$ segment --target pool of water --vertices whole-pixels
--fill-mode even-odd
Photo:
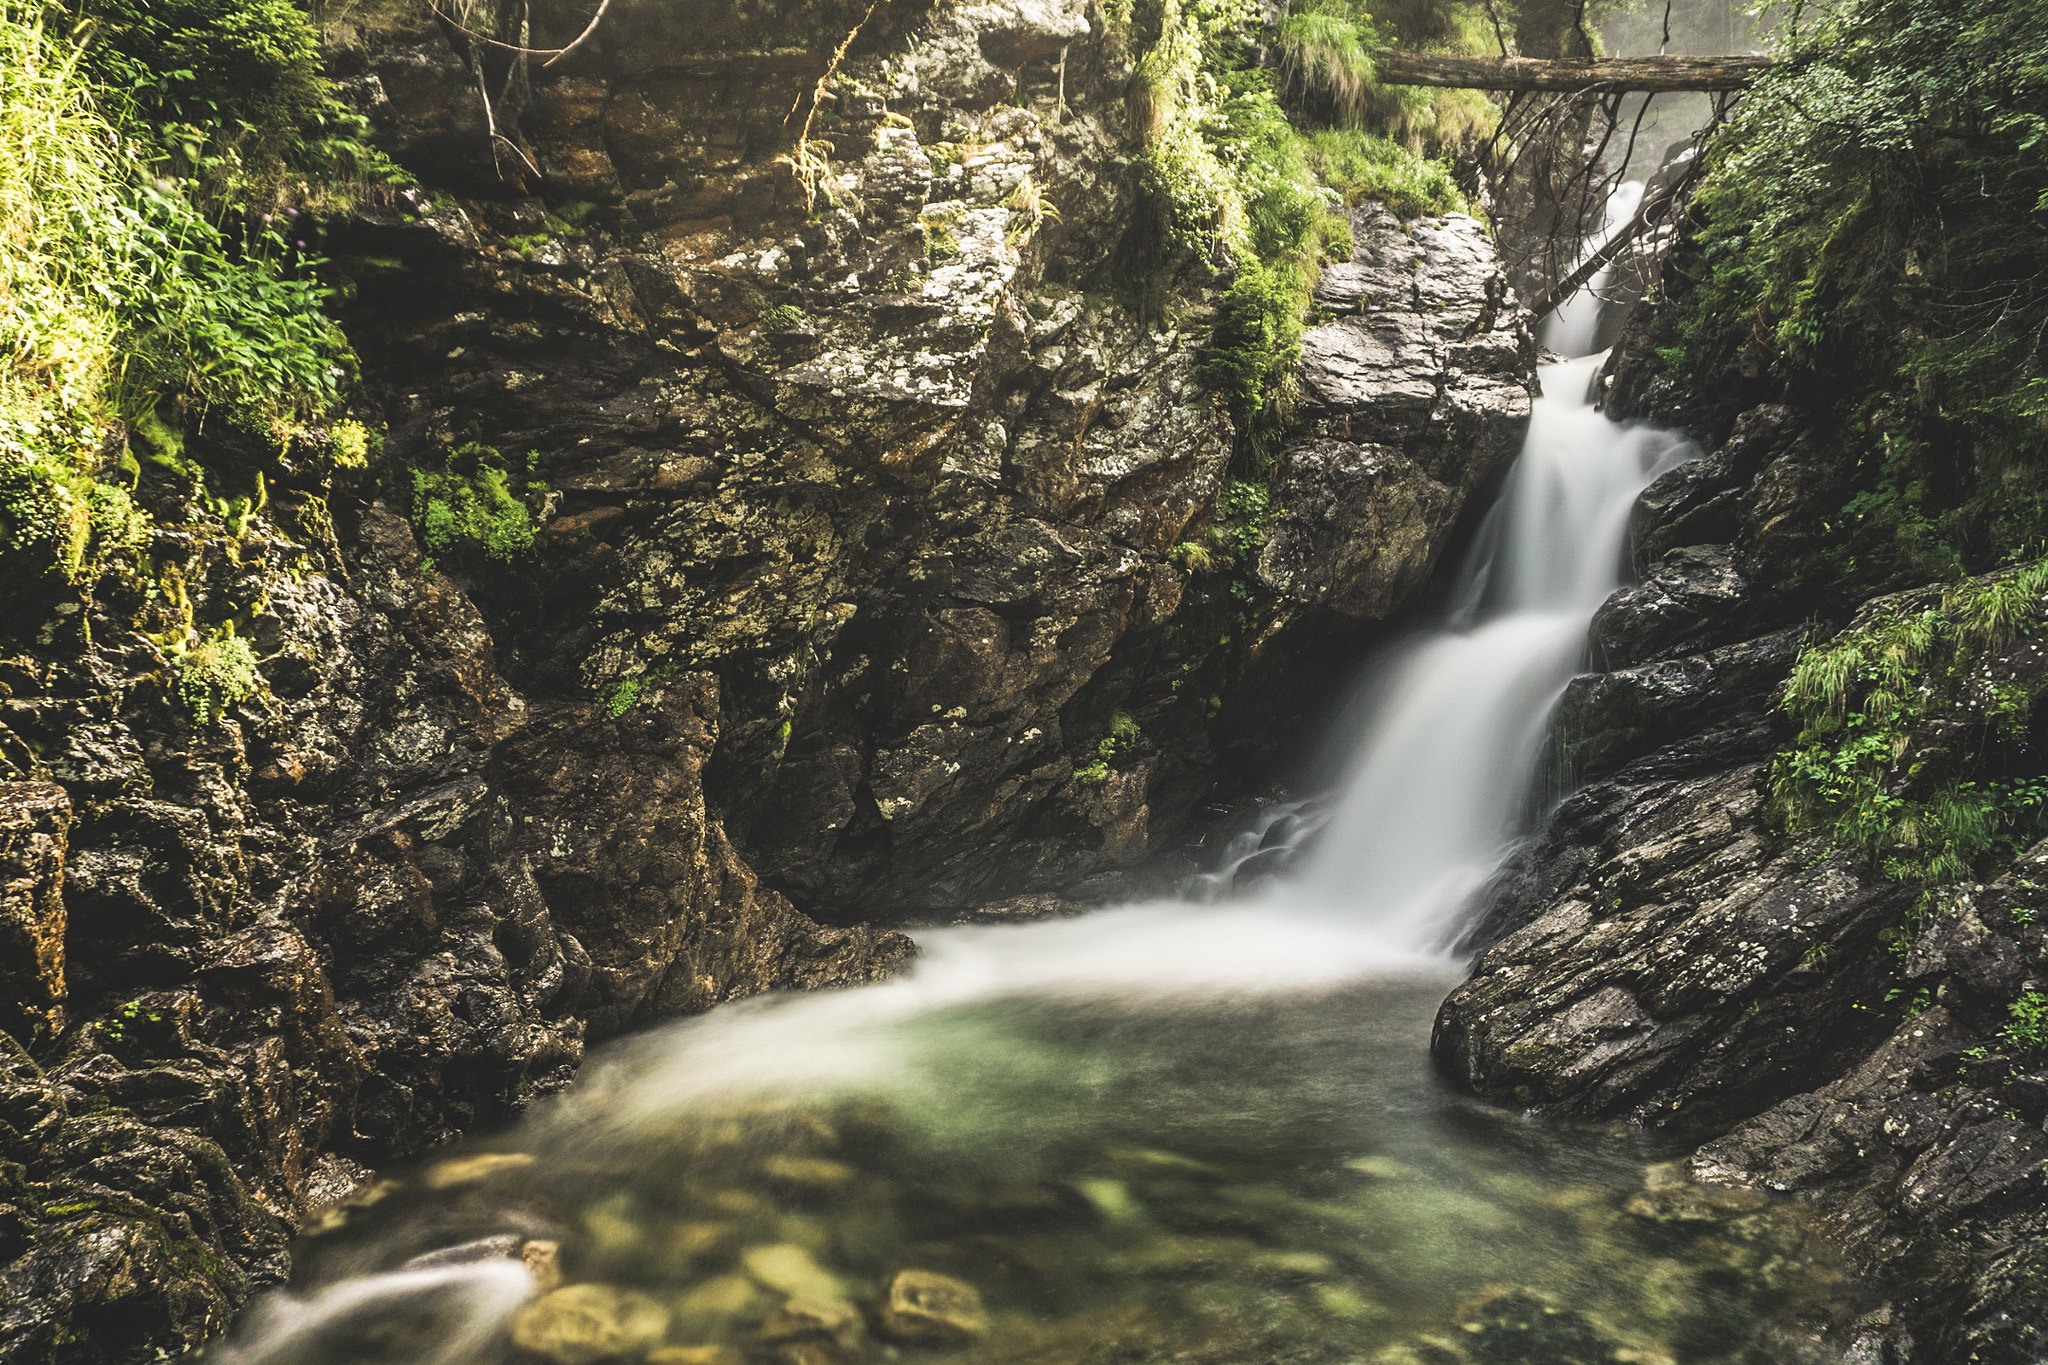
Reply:
[[[1442,964],[1391,960],[1311,917],[1267,908],[1150,907],[1070,923],[928,935],[928,959],[911,979],[861,991],[753,1002],[651,1032],[603,1053],[577,1088],[513,1133],[379,1182],[300,1240],[293,1291],[260,1308],[219,1357],[255,1361],[649,1361],[656,1365],[1031,1365],[1238,1362],[1752,1362],[1799,1359],[1788,1324],[1847,1320],[1857,1292],[1791,1203],[1690,1185],[1654,1139],[1605,1129],[1532,1122],[1454,1093],[1427,1064],[1427,1030],[1453,974]]]

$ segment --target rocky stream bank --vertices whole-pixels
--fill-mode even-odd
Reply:
[[[322,225],[381,444],[330,487],[284,477],[229,514],[151,465],[135,491],[161,527],[135,564],[10,620],[0,678],[0,888],[10,1015],[0,1078],[0,1360],[136,1361],[217,1335],[254,1288],[282,1277],[290,1232],[388,1164],[510,1115],[566,1083],[588,1044],[649,1020],[772,989],[872,981],[912,953],[894,923],[1113,896],[1205,799],[1241,788],[1313,710],[1338,659],[1404,606],[1516,448],[1528,411],[1534,345],[1477,223],[1353,210],[1354,256],[1326,272],[1302,367],[1301,422],[1258,501],[1232,489],[1239,431],[1194,375],[1216,283],[1180,280],[1162,303],[1132,266],[1131,51],[1094,7],[1019,0],[949,9],[767,3],[704,24],[675,7],[630,3],[516,110],[534,164],[512,168],[476,90],[507,71],[422,14],[336,26],[329,61],[416,183]],[[420,511],[441,472],[483,451],[513,470],[539,505],[531,551],[507,559],[445,543]],[[156,631],[176,612],[250,646],[257,678],[246,696],[194,707]],[[856,34],[792,158],[787,122],[849,32]],[[534,5],[536,33],[582,22]]]
[[[1802,649],[1831,642],[1871,679],[1902,621],[1935,630],[2009,584],[2019,626],[1942,654],[1904,655],[1922,703],[1884,743],[1883,800],[1926,801],[1947,756],[2037,745],[2041,722],[2024,705],[2002,731],[1988,717],[1998,698],[2030,697],[2040,687],[2042,600],[2013,571],[1868,599],[1832,590],[1816,558],[1839,540],[1867,437],[1764,372],[1691,374],[1673,368],[1678,310],[1666,297],[1638,309],[1605,371],[1608,414],[1690,430],[1711,452],[1653,483],[1635,512],[1639,584],[1612,597],[1593,623],[1591,651],[1608,670],[1577,678],[1563,700],[1553,739],[1557,781],[1575,787],[1500,875],[1472,939],[1484,952],[1439,1013],[1433,1048],[1444,1070],[1486,1096],[1545,1115],[1624,1120],[1701,1141],[1687,1169],[1712,1185],[1794,1193],[1816,1203],[1826,1228],[1888,1299],[1836,1343],[1858,1365],[2036,1361],[2048,1346],[2048,1074],[2024,1010],[2048,979],[2040,846],[2023,848],[1987,875],[1930,877],[1896,849],[1886,861],[1798,821],[1785,766],[1804,742],[1785,697]]]

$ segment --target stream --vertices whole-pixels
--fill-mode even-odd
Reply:
[[[1273,808],[1178,899],[1037,924],[924,931],[913,971],[862,990],[758,998],[624,1039],[594,1056],[573,1088],[509,1132],[380,1181],[308,1226],[294,1252],[294,1286],[261,1300],[209,1359],[247,1365],[287,1362],[645,1361],[650,1365],[1114,1365],[1279,1362],[1392,1365],[1794,1362],[1783,1325],[1847,1310],[1858,1292],[1790,1203],[1687,1183],[1669,1141],[1600,1128],[1536,1123],[1457,1094],[1429,1066],[1429,1023],[1461,967],[1450,948],[1472,901],[1529,815],[1548,714],[1582,657],[1591,614],[1621,581],[1629,508],[1645,483],[1693,451],[1675,435],[1609,422],[1585,401],[1599,357],[1548,365],[1523,453],[1451,582],[1439,624],[1389,648],[1367,673],[1352,726],[1328,741],[1350,755],[1343,780],[1325,799]]]

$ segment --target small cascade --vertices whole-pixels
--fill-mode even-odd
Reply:
[[[1404,949],[1440,944],[1455,931],[1457,914],[1497,865],[1525,810],[1551,708],[1581,663],[1590,616],[1621,582],[1630,507],[1646,483],[1693,451],[1679,435],[1609,422],[1585,398],[1601,358],[1585,357],[1547,366],[1522,455],[1457,574],[1446,624],[1403,645],[1377,670],[1341,795],[1315,829],[1297,820],[1302,837],[1316,840],[1294,893],[1358,919]]]
[[[1601,293],[1609,280],[1612,268],[1602,267],[1585,286],[1561,303],[1543,322],[1538,331],[1539,343],[1555,354],[1568,357],[1584,356],[1593,350],[1598,336],[1603,303]],[[1635,215],[1645,192],[1645,183],[1630,181],[1618,186],[1608,200],[1600,227],[1586,242],[1574,265],[1575,269],[1599,250]]]

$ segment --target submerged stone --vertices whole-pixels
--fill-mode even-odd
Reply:
[[[895,1275],[876,1310],[876,1329],[884,1336],[903,1344],[954,1345],[983,1335],[989,1323],[978,1289],[962,1281],[929,1271],[904,1270]]]
[[[521,1310],[513,1320],[511,1335],[518,1347],[563,1365],[587,1365],[605,1358],[643,1353],[663,1339],[669,1324],[669,1311],[646,1294],[602,1284],[584,1283],[557,1289]]]
[[[648,1353],[645,1358],[645,1365],[744,1365],[745,1357],[740,1351],[731,1346],[711,1344],[705,1345],[660,1347]]]
[[[429,1168],[423,1176],[423,1183],[430,1189],[440,1190],[478,1183],[508,1171],[521,1169],[533,1165],[536,1159],[531,1153],[484,1153],[447,1160]]]
[[[792,1297],[809,1297],[824,1300],[836,1300],[845,1298],[844,1289],[837,1277],[819,1266],[809,1251],[791,1242],[748,1248],[741,1256],[746,1273],[763,1286]]]

